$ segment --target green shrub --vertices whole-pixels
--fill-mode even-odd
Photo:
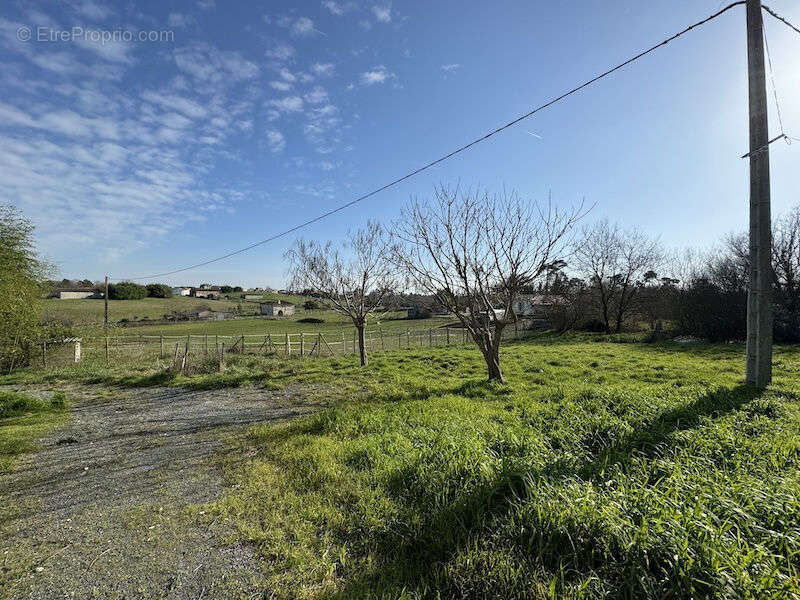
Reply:
[[[161,298],[170,298],[173,296],[171,287],[167,285],[163,284],[148,284],[146,287],[147,295],[148,297]]]
[[[116,300],[137,300],[147,297],[147,287],[131,282],[124,281],[116,284],[109,284],[109,298]]]
[[[17,209],[11,206],[0,205],[0,368],[7,369],[27,364],[40,338],[39,323],[41,316],[41,306],[42,286],[48,266],[40,260],[36,254],[33,242],[33,226]]]
[[[50,410],[60,410],[66,407],[66,395],[62,392],[57,392],[49,399],[44,399],[31,396],[24,394],[13,392],[0,391],[0,419],[4,419],[19,416],[28,413],[33,413],[42,412]]]

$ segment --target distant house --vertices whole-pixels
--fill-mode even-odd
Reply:
[[[534,317],[541,318],[547,314],[547,310],[564,302],[560,297],[544,294],[537,294],[535,295],[524,295],[515,300],[513,304],[513,310],[517,316],[526,317]]]
[[[204,284],[198,288],[193,288],[191,291],[191,295],[198,298],[219,299],[221,296],[221,290],[219,286],[211,286]]]
[[[181,287],[173,287],[172,292],[173,296],[191,296],[192,287],[185,287],[179,286]]]
[[[274,317],[281,317],[293,315],[295,310],[294,304],[290,302],[279,301],[265,302],[260,303],[260,311],[262,315]]]
[[[59,289],[54,292],[54,296],[59,299],[73,299],[96,298],[102,298],[103,294],[93,288],[67,288]]]

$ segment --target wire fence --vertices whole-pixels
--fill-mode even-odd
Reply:
[[[40,353],[30,366],[34,368],[60,368],[82,362],[103,363],[108,365],[141,364],[150,361],[171,362],[183,371],[199,360],[224,362],[229,355],[326,357],[359,354],[357,330],[349,329],[340,331],[227,335],[208,334],[108,336],[45,342],[39,345]],[[381,329],[366,330],[364,336],[365,350],[370,353],[429,347],[444,347],[472,343],[470,335],[464,328],[449,326],[423,329],[419,328],[388,332]],[[531,335],[534,331],[511,326],[503,331],[503,339],[519,339]]]

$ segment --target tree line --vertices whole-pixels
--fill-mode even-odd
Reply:
[[[525,295],[543,296],[544,312],[552,328],[562,332],[578,329],[616,334],[645,322],[656,339],[682,334],[714,341],[741,341],[745,340],[749,253],[746,234],[732,234],[715,248],[703,252],[667,253],[659,240],[636,228],[624,228],[605,219],[579,226],[588,213],[581,204],[561,211],[551,203],[527,202],[514,193],[500,195],[438,187],[429,199],[413,199],[389,228],[373,223],[351,234],[340,246],[299,239],[289,251],[293,286],[312,290],[333,308],[350,318],[358,333],[361,365],[367,365],[364,332],[368,316],[386,308],[399,289],[430,299],[460,322],[483,355],[490,380],[504,381],[499,354],[504,327],[519,321],[514,302]],[[773,263],[775,338],[778,342],[800,342],[800,205],[774,221]]]
[[[515,192],[493,195],[485,191],[453,189],[439,185],[428,198],[413,198],[389,227],[370,221],[365,228],[350,232],[342,244],[298,239],[286,253],[291,265],[291,285],[350,318],[358,333],[361,365],[367,365],[364,332],[369,316],[387,309],[398,294],[428,299],[459,322],[483,355],[489,380],[504,380],[499,356],[503,330],[519,321],[515,302],[529,293],[546,298],[546,315],[551,327],[561,332],[577,329],[614,333],[645,323],[655,334],[664,330],[714,341],[740,341],[745,339],[749,252],[746,234],[731,234],[710,251],[666,253],[660,241],[635,228],[627,229],[604,220],[590,223],[583,205],[560,209],[551,202],[539,203],[523,199]],[[0,207],[0,367],[8,368],[28,362],[36,342],[47,335],[41,322],[40,301],[52,269],[35,251],[32,225],[13,206]],[[800,205],[773,222],[773,271],[775,338],[778,342],[800,342]],[[167,297],[173,293],[168,285],[121,282],[109,287],[110,298]]]

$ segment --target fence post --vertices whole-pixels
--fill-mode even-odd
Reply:
[[[74,342],[74,362],[78,364],[81,360],[81,340],[79,339]]]
[[[42,364],[43,368],[46,368],[47,364],[46,363],[46,341],[42,341]]]
[[[105,356],[106,366],[108,366],[109,362],[109,338],[110,337],[106,336],[105,341]]]
[[[449,327],[450,326],[446,327],[446,345],[449,346],[450,344],[450,329]]]
[[[302,331],[300,334],[300,355],[303,356],[304,354],[304,335],[305,335]]]
[[[160,359],[164,359],[164,337],[162,333],[160,336]]]
[[[224,358],[225,356],[225,344],[223,341],[221,347],[221,351],[219,354],[219,371],[221,372],[225,370]]]
[[[285,343],[286,355],[289,356],[291,352],[289,333],[288,332],[285,334],[286,338]]]
[[[411,341],[410,330],[408,327],[407,330],[406,334],[407,340],[407,347],[410,348],[411,346]]]
[[[241,339],[241,352],[242,354],[246,354],[246,345],[245,336],[246,335],[242,334]]]
[[[322,333],[318,331],[317,349],[318,347],[318,357],[322,356],[321,355],[322,339]]]
[[[189,342],[187,342],[183,356],[181,364],[181,368],[180,370],[181,374],[184,374],[185,372],[187,360],[188,355],[190,346]]]

